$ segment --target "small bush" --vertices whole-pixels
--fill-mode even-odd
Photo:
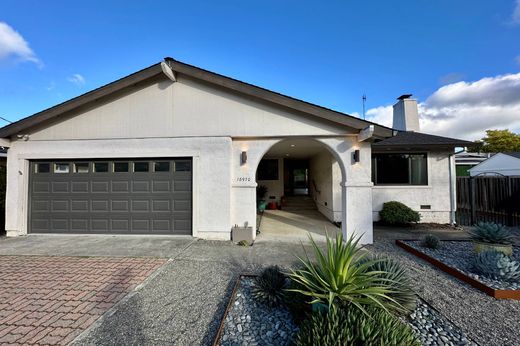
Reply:
[[[287,277],[283,274],[278,266],[272,266],[265,269],[255,280],[252,287],[252,296],[256,299],[271,307],[279,305],[284,302],[285,294],[285,290],[287,287],[289,282]]]
[[[242,246],[248,246],[250,245],[248,241],[244,240],[242,240],[238,242],[237,245]]]
[[[412,223],[416,223],[420,221],[420,214],[410,208],[404,204],[396,201],[383,203],[383,207],[379,214],[382,222],[386,224],[393,225],[402,225]]]
[[[491,250],[482,252],[476,255],[473,261],[473,271],[477,273],[488,277],[495,280],[508,281],[515,281],[520,279],[520,264],[502,253],[495,250]]]
[[[513,241],[513,237],[507,228],[500,224],[493,223],[487,222],[479,222],[474,226],[473,230],[469,231],[470,238],[475,241],[480,242],[495,244],[510,245]]]
[[[421,246],[432,249],[438,249],[440,246],[440,241],[438,237],[434,235],[429,234],[424,237],[421,242]]]
[[[316,313],[302,324],[294,343],[297,346],[303,346],[318,345],[322,346],[353,345],[365,345],[369,346],[374,345],[398,345],[402,346],[411,345],[420,345],[411,328],[400,321],[395,317],[383,310],[375,308],[369,308],[366,314],[358,309],[338,308],[334,307],[326,313]]]

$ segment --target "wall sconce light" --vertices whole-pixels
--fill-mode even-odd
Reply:
[[[355,150],[353,153],[353,160],[356,164],[357,163],[360,161],[360,152],[359,150]]]
[[[241,165],[245,165],[243,164],[247,163],[247,153],[246,151],[242,151],[241,154]]]

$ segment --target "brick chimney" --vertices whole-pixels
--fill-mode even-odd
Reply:
[[[417,100],[411,98],[412,94],[404,94],[397,98],[398,102],[393,105],[393,128],[402,131],[420,131],[418,111]]]

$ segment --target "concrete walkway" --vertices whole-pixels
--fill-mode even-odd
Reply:
[[[256,242],[280,242],[278,241],[293,243],[307,242],[309,233],[316,242],[324,242],[327,234],[332,237],[335,237],[337,233],[342,230],[325,218],[319,211],[315,210],[286,211],[284,210],[266,210],[261,218],[260,229],[260,234],[257,238]]]

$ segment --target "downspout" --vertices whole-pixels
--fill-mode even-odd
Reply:
[[[448,155],[449,175],[450,202],[450,224],[455,225],[456,223],[456,211],[457,207],[456,202],[456,178],[455,173],[456,175],[455,162],[455,155],[464,151],[465,149],[464,147],[463,150],[453,153]]]

